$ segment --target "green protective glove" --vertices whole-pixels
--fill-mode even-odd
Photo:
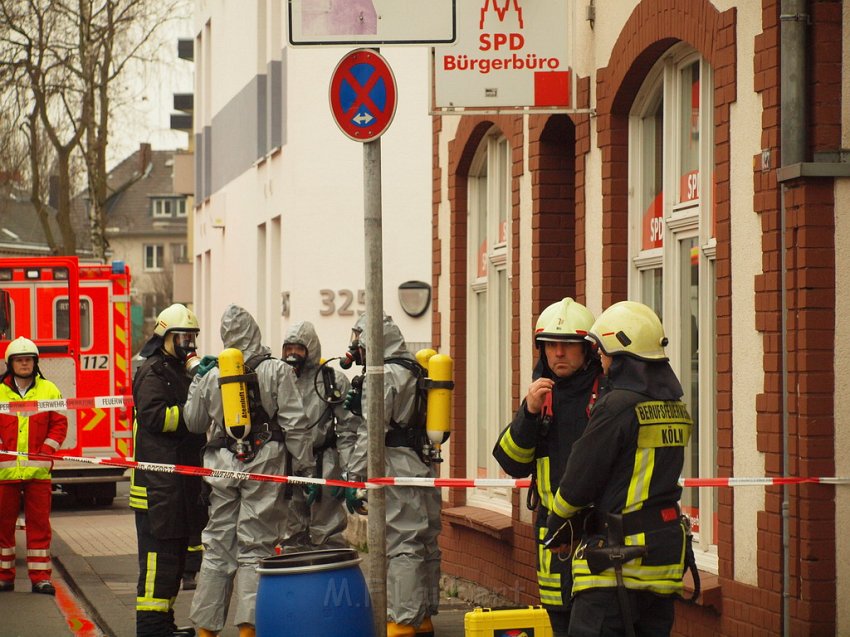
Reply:
[[[309,484],[304,487],[306,495],[306,503],[308,507],[314,503],[318,497],[320,490],[320,486],[316,484]]]
[[[344,490],[344,496],[347,510],[351,513],[356,513],[362,515],[367,515],[366,502],[366,491],[363,489],[358,489],[351,487],[346,487]]]
[[[361,413],[362,399],[362,394],[354,389],[350,389],[347,393],[343,403],[343,408],[357,414]]]
[[[200,362],[196,368],[195,372],[197,376],[202,377],[218,364],[218,360],[216,356],[207,355],[202,358]]]

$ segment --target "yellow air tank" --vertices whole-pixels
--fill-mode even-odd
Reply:
[[[429,381],[426,385],[428,389],[426,433],[435,450],[435,458],[440,459],[440,447],[450,434],[452,390],[454,386],[452,379],[453,373],[453,361],[451,357],[445,354],[434,354],[429,357],[427,368]]]
[[[220,387],[224,417],[224,423],[227,435],[238,440],[244,439],[251,430],[250,408],[247,388],[244,378],[245,371],[243,354],[240,350],[233,348],[227,348],[220,353],[218,360],[220,375],[219,383]]]

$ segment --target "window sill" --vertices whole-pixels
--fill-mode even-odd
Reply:
[[[500,540],[508,540],[511,536],[513,531],[511,518],[503,514],[478,507],[466,506],[443,509],[442,513],[443,517],[449,524],[466,527],[480,532]]]
[[[701,590],[699,598],[693,604],[702,607],[711,607],[721,612],[722,600],[722,591],[718,575],[703,571],[699,571],[701,586]],[[683,584],[684,588],[683,595],[685,599],[689,599],[693,594],[694,589],[693,584],[693,578],[688,570],[683,579]]]

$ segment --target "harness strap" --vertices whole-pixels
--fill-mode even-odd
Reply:
[[[385,436],[385,445],[388,447],[404,447],[415,448],[415,442],[412,435],[413,433],[410,427],[403,427],[396,425],[389,430]]]

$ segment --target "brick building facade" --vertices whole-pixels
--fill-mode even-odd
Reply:
[[[641,300],[657,310],[671,339],[670,356],[697,424],[684,477],[780,476],[819,477],[850,475],[849,436],[837,427],[850,408],[840,389],[850,351],[850,332],[842,320],[850,287],[850,270],[840,255],[850,236],[842,215],[850,201],[850,33],[850,2],[839,0],[778,1],[634,0],[596,6],[596,18],[573,27],[581,54],[573,69],[577,76],[576,113],[442,115],[434,117],[433,186],[433,343],[455,359],[454,429],[447,471],[453,477],[495,475],[490,449],[525,394],[536,356],[531,337],[534,319],[546,305],[569,295],[597,312],[622,299]],[[849,486],[810,483],[785,486],[686,489],[682,505],[699,527],[697,557],[705,589],[698,605],[677,605],[677,635],[850,635],[850,551],[837,538],[850,519]],[[457,581],[474,583],[516,604],[536,603],[535,542],[523,490],[451,490],[444,499],[443,572]],[[799,87],[805,108],[793,113],[781,98],[792,91],[780,61],[789,22],[802,27],[806,59]],[[781,156],[790,120],[803,130],[803,155],[790,161]]]

